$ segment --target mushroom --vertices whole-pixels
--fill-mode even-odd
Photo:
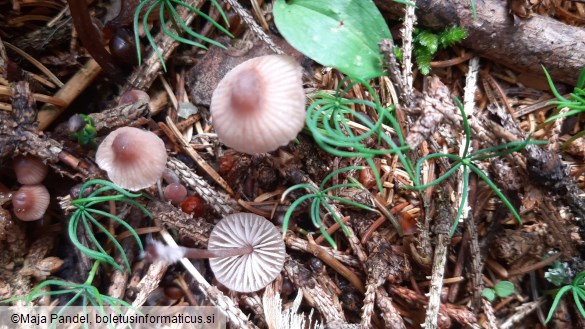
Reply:
[[[215,130],[221,142],[237,151],[252,154],[272,151],[294,139],[304,126],[305,116],[305,96],[302,84],[302,68],[292,57],[281,55],[269,55],[250,59],[238,65],[224,76],[218,85],[213,94],[210,106],[211,113]]]
[[[180,204],[187,196],[187,190],[185,186],[179,183],[173,183],[166,186],[163,191],[164,198],[168,201],[169,201],[174,205],[176,206]]]
[[[117,185],[125,189],[136,191],[147,187],[155,183],[162,175],[166,165],[167,155],[164,143],[158,136],[151,132],[131,127],[122,127],[110,133],[103,141],[98,148],[96,155],[96,162],[100,168],[106,171],[110,180]]]
[[[17,218],[24,221],[33,221],[42,218],[48,207],[50,202],[50,196],[44,185],[25,185],[15,192],[12,197],[13,210]]]
[[[141,90],[135,89],[133,89],[128,91],[121,95],[118,101],[118,106],[135,103],[140,101],[149,102],[150,100],[150,96],[145,92]]]
[[[25,156],[18,156],[13,159],[13,166],[16,176],[17,180],[20,184],[29,185],[40,184],[44,179],[47,175],[48,171],[48,167],[43,162],[40,158],[34,156],[29,155]]]
[[[146,255],[151,259],[159,259],[169,262],[175,262],[184,257],[194,259],[209,258],[210,266],[217,280],[229,289],[240,292],[253,292],[263,288],[275,279],[282,269],[284,263],[285,249],[281,234],[273,224],[261,216],[249,213],[235,213],[227,216],[216,224],[209,238],[208,249],[187,248],[183,247],[175,248],[166,246],[159,242],[154,242],[147,246]]]

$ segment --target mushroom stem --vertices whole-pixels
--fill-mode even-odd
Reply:
[[[184,256],[187,258],[192,259],[221,258],[244,255],[252,253],[254,247],[247,245],[241,248],[219,249],[215,249],[211,250],[207,249],[189,248],[185,248],[185,252]]]
[[[249,254],[254,251],[254,247],[251,245],[245,245],[239,248],[223,248],[205,249],[178,247],[173,247],[165,245],[158,241],[152,241],[147,246],[145,250],[145,255],[151,262],[158,259],[169,262],[175,262],[184,257],[192,259],[224,258]]]

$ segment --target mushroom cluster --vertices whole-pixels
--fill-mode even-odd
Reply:
[[[252,154],[272,151],[294,139],[304,126],[305,116],[305,96],[302,84],[302,67],[291,57],[283,55],[269,55],[250,59],[232,69],[219,83],[212,96],[210,107],[214,128],[221,142],[237,151]]]
[[[130,127],[122,127],[110,133],[99,146],[96,155],[96,162],[100,168],[106,171],[110,180],[115,184],[125,189],[132,191],[136,191],[148,187],[156,182],[162,175],[165,169],[167,158],[166,148],[164,142],[154,133],[136,128]]]
[[[285,255],[285,246],[280,232],[272,223],[260,216],[249,213],[235,213],[227,216],[216,224],[209,238],[208,249],[201,249],[181,247],[177,248],[166,246],[159,242],[152,242],[146,249],[147,257],[151,260],[161,260],[174,263],[184,257],[194,259],[209,258],[210,266],[217,280],[229,289],[240,292],[253,292],[263,288],[275,279],[283,268]]]
[[[14,214],[21,220],[26,221],[32,221],[40,219],[45,214],[50,202],[50,196],[48,191],[45,186],[41,184],[48,172],[48,167],[39,158],[28,155],[26,156],[17,156],[13,161],[13,167],[18,182],[23,185],[17,191],[12,194],[12,202]]]

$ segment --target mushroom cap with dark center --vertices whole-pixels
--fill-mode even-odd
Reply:
[[[13,210],[17,218],[24,221],[33,221],[42,218],[48,208],[50,201],[50,196],[48,190],[42,185],[25,185],[13,194],[12,198]]]
[[[213,94],[210,106],[214,128],[221,142],[237,151],[252,154],[272,151],[294,139],[304,126],[305,116],[305,96],[302,83],[302,67],[291,57],[283,55],[269,55],[253,58],[240,64],[233,69],[221,80]]]
[[[163,141],[157,136],[151,132],[131,127],[122,127],[110,133],[103,141],[98,148],[96,155],[96,162],[100,168],[106,171],[110,180],[117,185],[125,189],[136,191],[147,187],[153,184],[161,177],[166,165],[167,157],[166,149]]]
[[[217,280],[231,290],[242,292],[252,292],[262,289],[276,278],[283,268],[285,253],[285,246],[280,232],[272,223],[260,216],[249,213],[236,213],[225,217],[214,228],[209,238],[208,250],[244,248],[248,246],[252,247],[252,252],[244,255],[221,258],[213,258],[209,260],[211,268],[215,275]]]

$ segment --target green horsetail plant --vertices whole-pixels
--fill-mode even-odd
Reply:
[[[581,315],[581,316],[585,318],[585,308],[583,304],[585,301],[585,269],[575,276],[571,283],[562,287],[554,292],[555,296],[547,317],[544,323],[548,323],[551,319],[561,299],[565,294],[570,292],[572,294],[576,307]]]
[[[138,56],[138,63],[141,64],[141,53],[139,31],[138,27],[141,13],[145,8],[145,11],[142,17],[142,22],[146,37],[163,66],[164,71],[166,71],[166,66],[161,53],[148,28],[148,20],[151,15],[158,7],[160,24],[163,32],[176,41],[197,47],[207,49],[203,44],[186,38],[174,32],[182,30],[188,35],[199,40],[223,48],[227,48],[220,43],[204,36],[192,30],[181,17],[174,6],[181,6],[198,15],[215,26],[220,31],[231,37],[234,37],[230,32],[203,12],[185,2],[178,0],[142,0],[135,10],[133,22],[135,42]],[[221,7],[216,0],[211,0],[212,5],[219,11],[226,25],[229,25],[227,17]],[[167,19],[170,19],[175,31],[171,31],[167,26]]]
[[[560,118],[566,117],[584,112],[585,112],[585,90],[583,89],[585,85],[585,66],[581,71],[576,86],[568,99],[562,96],[555,87],[551,77],[545,67],[543,65],[543,69],[552,92],[557,99],[556,101],[552,101],[547,104],[555,104],[559,110],[566,107],[569,111],[549,117],[545,122],[550,122]]]
[[[124,260],[126,267],[130,267],[127,257],[121,245],[105,226],[98,221],[94,216],[102,216],[111,219],[129,231],[136,241],[141,251],[143,250],[143,246],[139,237],[135,230],[124,220],[108,212],[94,208],[95,206],[105,202],[116,201],[127,203],[138,208],[146,215],[152,219],[150,212],[143,206],[132,199],[143,196],[140,194],[135,194],[127,191],[106,180],[95,179],[97,180],[91,180],[83,184],[80,190],[80,198],[75,200],[71,201],[71,205],[76,208],[70,219],[68,227],[68,233],[73,245],[89,258],[106,263],[121,271],[124,270],[115,261],[113,257],[108,254],[94,233],[94,228],[105,235],[108,240],[117,248]],[[91,243],[95,246],[96,250],[90,248],[81,243],[78,238],[78,230],[80,225],[83,227]],[[91,186],[97,186],[102,185],[86,197],[83,196],[85,191]],[[114,194],[104,194],[114,192]]]
[[[462,115],[465,138],[465,143],[462,156],[444,153],[436,153],[428,155],[418,160],[416,164],[414,186],[404,186],[407,188],[417,190],[423,190],[435,185],[445,180],[454,173],[461,167],[463,167],[463,192],[461,200],[453,227],[451,231],[451,236],[455,231],[461,217],[468,194],[469,178],[470,172],[474,173],[486,183],[502,201],[514,216],[519,223],[522,223],[520,216],[516,210],[505,196],[493,182],[475,163],[486,159],[504,156],[523,149],[526,145],[533,144],[546,144],[546,141],[531,141],[530,138],[524,141],[512,142],[471,152],[469,152],[469,148],[471,141],[471,130],[463,106],[459,100],[455,97],[455,101]],[[427,184],[421,185],[420,180],[421,167],[427,161],[443,157],[452,161],[451,168],[442,175],[433,181]]]
[[[334,96],[322,91],[309,96],[313,101],[307,110],[306,125],[318,145],[327,152],[335,156],[348,158],[363,158],[373,171],[379,191],[382,191],[382,183],[374,162],[374,156],[390,154],[396,154],[410,177],[414,178],[412,165],[402,152],[408,149],[398,123],[392,113],[393,107],[387,108],[383,107],[376,96],[375,92],[368,82],[356,79],[346,78],[340,82]],[[372,97],[373,101],[358,99],[352,99],[344,98],[356,83],[361,83]],[[376,122],[372,123],[364,114],[355,111],[350,107],[363,105],[373,110],[378,117]],[[388,127],[384,125],[389,122],[398,140],[398,145],[385,131]],[[362,133],[357,133],[355,127],[352,127],[352,123],[356,123],[367,129]],[[379,142],[375,148],[365,145],[371,137]],[[347,87],[342,86],[347,82]]]
[[[4,303],[8,303],[21,300],[25,301],[26,305],[30,305],[34,299],[50,296],[72,295],[72,297],[65,303],[57,314],[57,318],[65,312],[68,307],[81,304],[84,308],[84,313],[89,314],[85,307],[90,306],[94,307],[98,310],[100,315],[106,315],[105,306],[111,306],[115,308],[118,314],[122,314],[120,307],[127,307],[134,310],[139,314],[142,314],[130,304],[123,300],[106,295],[101,294],[99,290],[93,284],[95,277],[100,265],[100,261],[95,261],[88,275],[86,281],[80,284],[54,279],[44,281],[37,285],[28,295],[7,299],[0,302]],[[58,322],[52,322],[50,328],[55,328]],[[89,329],[89,324],[85,322],[84,327]],[[58,289],[45,289],[51,286]]]
[[[362,204],[336,196],[328,194],[336,189],[347,188],[361,188],[361,184],[357,183],[352,183],[338,184],[330,187],[326,187],[329,180],[335,176],[341,173],[353,170],[360,170],[366,168],[362,166],[349,166],[334,171],[325,177],[318,188],[308,184],[298,184],[287,189],[280,198],[282,202],[290,192],[301,189],[308,190],[310,193],[299,198],[292,203],[285,214],[283,224],[283,232],[286,233],[289,223],[290,218],[295,209],[299,207],[302,203],[311,199],[310,216],[314,225],[321,233],[328,242],[333,248],[337,247],[335,242],[322,224],[320,211],[323,208],[331,215],[340,226],[346,235],[350,237],[350,233],[341,219],[332,208],[328,201],[335,201],[355,207],[363,210],[374,211],[376,210]]]

